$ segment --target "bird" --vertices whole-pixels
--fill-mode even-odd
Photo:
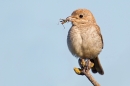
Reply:
[[[67,41],[68,48],[69,50],[72,54],[74,56],[80,60],[80,59],[89,60],[94,63],[94,65],[91,69],[92,72],[95,73],[100,73],[98,74],[103,75],[104,73],[104,71],[100,62],[99,58],[98,54],[99,55],[102,50],[104,45],[103,40],[102,33],[101,35],[100,27],[98,26],[94,17],[90,10],[83,8],[79,9],[76,9],[76,10],[72,12],[71,16],[67,17],[67,18],[71,23],[72,26],[71,27],[68,32]]]

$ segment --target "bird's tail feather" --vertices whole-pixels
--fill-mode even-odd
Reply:
[[[94,63],[94,65],[91,69],[93,73],[97,73],[97,72],[102,75],[104,74],[104,72],[99,59],[97,56],[95,59],[90,59],[90,61]]]

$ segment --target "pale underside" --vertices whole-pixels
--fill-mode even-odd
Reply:
[[[103,44],[102,39],[97,30],[98,27],[95,25],[94,24],[90,25],[72,26],[68,33],[67,41],[68,47],[70,51],[74,56],[85,59],[93,59],[97,57],[101,51],[103,46]]]

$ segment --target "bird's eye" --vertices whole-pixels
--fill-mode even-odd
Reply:
[[[79,15],[80,18],[83,18],[83,15]]]

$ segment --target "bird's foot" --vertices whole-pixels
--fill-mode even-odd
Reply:
[[[78,62],[79,62],[79,66],[82,68],[84,68],[86,65],[86,61],[83,59],[79,59]]]
[[[94,63],[92,61],[90,64],[91,69],[94,65]]]
[[[89,60],[87,60],[86,63],[86,68],[87,66],[86,70],[87,70],[91,69],[94,65],[94,63]]]
[[[81,64],[84,68],[86,66],[86,62],[83,58],[81,61]]]
[[[74,70],[76,74],[81,75],[85,75],[82,73],[82,69],[78,68],[75,67]]]
[[[85,59],[80,59],[78,60],[79,64],[79,65],[81,68],[82,69],[78,68],[74,68],[75,73],[79,75],[84,75],[83,70],[85,71],[89,71],[94,65],[94,63],[89,60],[85,61]]]

